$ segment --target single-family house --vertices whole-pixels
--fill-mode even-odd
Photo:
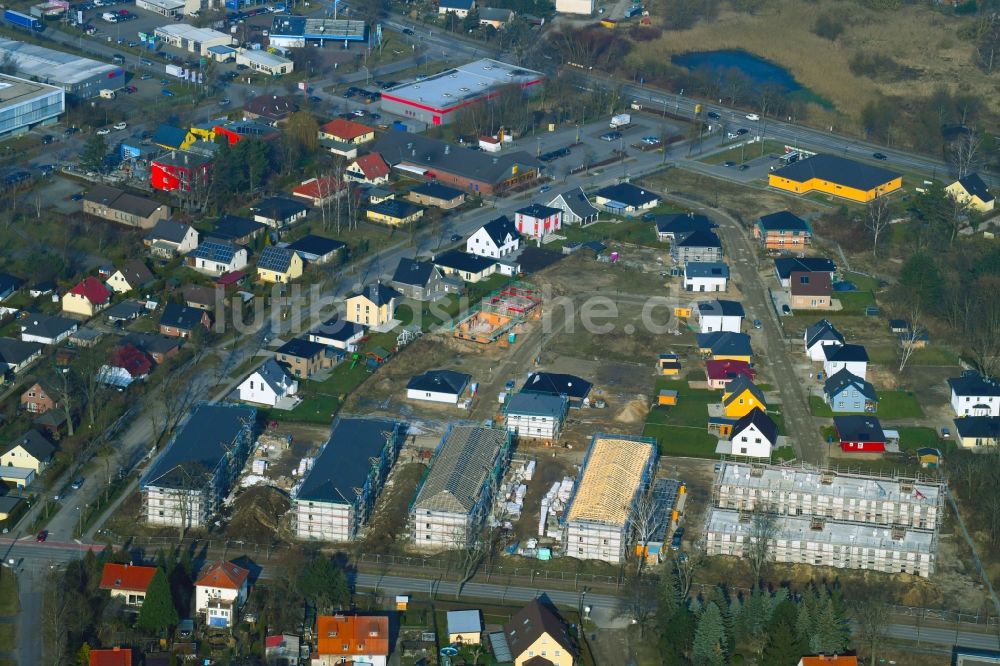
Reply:
[[[148,267],[140,260],[133,260],[128,262],[121,268],[111,275],[106,282],[107,286],[117,293],[126,293],[131,291],[140,289],[152,283],[155,279],[155,277]]]
[[[305,219],[308,213],[308,207],[298,201],[283,197],[270,197],[258,203],[251,208],[254,220],[264,224],[273,229],[283,229],[301,220]]]
[[[249,591],[249,583],[250,571],[231,562],[218,560],[200,574],[195,584],[195,613],[203,614],[205,624],[212,627],[230,627],[235,624],[240,610],[246,602]]]
[[[712,389],[725,389],[733,381],[742,376],[752,381],[755,377],[755,371],[748,361],[727,358],[725,359],[708,359],[705,363],[705,370],[708,386]]]
[[[550,442],[558,437],[569,407],[568,397],[564,395],[554,395],[546,393],[528,393],[522,392],[515,394],[509,398],[505,407],[506,425],[508,431],[519,438],[543,439]]]
[[[977,173],[971,173],[947,186],[945,190],[952,198],[974,210],[981,212],[988,212],[994,210],[995,199],[982,179]]]
[[[723,387],[722,404],[722,413],[729,418],[741,418],[754,409],[766,410],[767,406],[764,395],[751,379],[752,373],[741,372]],[[725,361],[722,363],[739,363],[732,361]]]
[[[127,648],[116,646],[111,648],[92,648],[89,653],[89,666],[134,666],[132,648]],[[148,657],[146,664],[150,663]]]
[[[163,258],[170,258],[177,255],[185,255],[191,252],[199,245],[199,232],[189,225],[166,219],[159,221],[144,239],[144,245],[148,248],[151,255]]]
[[[366,216],[369,220],[393,226],[401,226],[414,223],[423,217],[425,209],[415,204],[403,200],[391,199],[367,207]]]
[[[511,9],[499,8],[483,7],[478,12],[480,25],[487,25],[492,27],[497,30],[502,29],[508,25],[513,17],[514,13]]]
[[[0,302],[4,301],[18,291],[21,287],[23,283],[23,280],[7,273],[0,272]]]
[[[318,343],[352,353],[357,350],[357,345],[364,336],[366,330],[364,326],[355,323],[338,317],[333,317],[311,329],[306,336],[309,341]]]
[[[377,204],[387,200],[395,199],[395,192],[388,187],[376,186],[367,186],[360,189],[361,203]]]
[[[89,275],[62,296],[62,312],[89,317],[95,314],[110,304],[112,293],[101,281]]]
[[[316,644],[315,653],[312,659],[312,666],[335,666],[351,664],[363,664],[367,666],[386,666],[390,650],[389,619],[386,615],[338,614],[332,616],[324,615],[317,616],[316,625]]]
[[[723,253],[721,240],[715,232],[710,230],[697,230],[676,235],[671,247],[671,258],[674,263],[681,265],[691,262],[722,262]]]
[[[709,262],[689,261],[684,266],[684,287],[686,291],[703,292],[721,292],[726,290],[730,273],[728,265],[722,262]]]
[[[546,206],[559,209],[563,212],[562,221],[564,225],[578,224],[584,227],[599,220],[599,210],[593,205],[580,187],[575,187],[555,196]]]
[[[546,604],[539,598],[535,598],[511,617],[510,621],[503,626],[503,635],[499,641],[507,650],[504,656],[508,655],[515,666],[543,666],[547,661],[550,666],[572,666],[576,661],[577,650],[563,621],[555,609]],[[491,635],[491,642],[496,650],[497,645]]]
[[[117,188],[100,184],[94,186],[83,197],[83,212],[113,222],[136,228],[151,229],[161,220],[170,219],[171,211],[169,206],[143,196],[138,196]]]
[[[309,234],[290,243],[285,247],[295,252],[307,263],[321,265],[330,263],[336,259],[338,253],[346,248],[346,244],[337,240],[321,236]]]
[[[515,211],[515,226],[518,232],[525,236],[537,239],[541,239],[546,236],[558,232],[562,227],[562,210],[535,203]]]
[[[141,607],[152,580],[157,571],[157,567],[137,565],[128,563],[124,564],[107,562],[103,566],[101,580],[99,586],[100,590],[108,590],[111,598],[120,598],[125,606],[135,608]]]
[[[0,375],[16,375],[26,368],[41,356],[43,346],[35,342],[27,342],[12,338],[0,337]]]
[[[344,319],[373,328],[384,326],[393,320],[398,301],[401,295],[398,291],[380,282],[366,287],[359,292],[352,294],[345,299],[345,310]]]
[[[449,645],[480,645],[483,629],[481,614],[477,608],[468,610],[447,611],[446,620]]]
[[[98,381],[105,385],[125,389],[135,381],[144,379],[152,371],[153,365],[152,359],[144,352],[132,344],[122,344],[115,349],[107,364],[102,365],[98,373]]]
[[[753,227],[754,237],[760,241],[765,248],[779,250],[784,249],[799,250],[811,242],[812,230],[807,222],[789,211],[782,211],[762,216]]]
[[[268,227],[265,223],[244,217],[230,214],[225,214],[213,223],[213,228],[211,234],[212,238],[228,241],[237,245],[246,246],[265,233]]]
[[[583,407],[589,403],[589,394],[592,387],[591,383],[579,377],[567,374],[544,372],[536,372],[530,374],[521,388],[521,393],[538,393],[559,396],[565,396],[569,401],[569,406],[575,408]]]
[[[344,175],[346,179],[371,185],[381,185],[389,182],[389,166],[379,152],[373,152],[361,156],[355,159],[345,168]]]
[[[675,242],[679,239],[696,232],[706,231],[713,232],[719,226],[704,215],[691,213],[678,213],[666,215],[658,215],[655,222],[657,237],[660,242]]]
[[[20,407],[27,412],[34,414],[41,414],[60,406],[61,390],[52,382],[43,378],[35,382],[20,395]]]
[[[878,396],[871,383],[862,378],[852,374],[846,368],[841,370],[825,379],[823,392],[825,401],[831,408],[832,412],[847,413],[874,413],[877,409]]]
[[[207,331],[211,325],[211,319],[207,311],[197,308],[190,307],[176,303],[168,303],[165,307],[159,323],[159,333],[168,336],[182,338],[189,338],[199,324]]]
[[[825,272],[809,273],[796,271],[791,273],[789,291],[792,310],[817,309],[829,309],[832,305],[832,285],[830,274]]]
[[[45,345],[55,345],[67,338],[78,329],[79,325],[76,320],[54,315],[47,315],[39,313],[29,313],[27,317],[20,319],[21,340],[27,342],[36,342]]]
[[[299,109],[296,98],[291,96],[277,95],[273,93],[264,93],[245,102],[243,108],[244,117],[251,120],[259,120],[267,124],[275,126],[285,121],[288,117]]]
[[[294,251],[286,247],[269,246],[262,251],[257,262],[257,276],[259,281],[270,283],[282,283],[286,284],[302,276],[304,267],[302,258]]]
[[[459,18],[464,18],[476,7],[475,0],[439,0],[439,14],[453,13]]]
[[[275,407],[281,403],[288,404],[298,392],[298,381],[293,378],[284,367],[272,358],[269,358],[238,385],[239,400],[245,402]]]
[[[445,276],[457,276],[466,282],[475,283],[488,277],[497,271],[498,265],[496,261],[487,257],[456,250],[451,250],[436,256],[433,260],[434,265],[440,269]]]
[[[488,222],[470,236],[466,242],[466,252],[472,254],[484,257],[499,258],[515,253],[520,247],[520,234],[516,225],[506,216],[500,216]]]
[[[749,335],[742,333],[723,332],[696,334],[698,350],[702,355],[713,360],[740,360],[750,363],[752,356],[752,347]]]
[[[830,274],[831,282],[837,266],[829,259],[820,257],[778,257],[774,261],[776,276],[782,288],[790,288],[790,277],[793,272],[815,273],[824,272]]]
[[[239,271],[247,266],[248,260],[248,252],[246,248],[238,246],[230,241],[214,238],[206,238],[197,248],[188,254],[188,265],[195,270],[204,274],[215,276]]]
[[[275,353],[275,360],[287,368],[290,374],[300,379],[308,379],[322,370],[331,368],[342,359],[344,353],[326,345],[300,337],[301,338],[293,338],[280,347]]]
[[[994,416],[967,416],[954,419],[957,441],[964,448],[975,448],[987,446],[996,446],[1000,440],[1000,417]]]
[[[594,196],[596,205],[612,213],[629,217],[641,211],[655,208],[660,202],[659,195],[629,183],[621,183],[605,187],[597,191]]]
[[[55,446],[40,432],[33,428],[7,443],[0,452],[0,467],[13,467],[32,470],[36,474],[40,474],[51,461],[56,450]]]
[[[951,378],[947,381],[951,394],[950,402],[957,416],[1000,416],[1000,383],[990,378],[986,378],[974,371],[967,371],[957,378]]]
[[[150,356],[156,364],[161,364],[178,353],[181,344],[179,338],[150,333],[131,333],[121,340],[123,344],[132,344]]]
[[[435,207],[446,210],[456,208],[465,202],[466,194],[461,190],[434,182],[425,182],[412,189],[406,196],[409,200],[422,206]]]
[[[189,307],[203,310],[210,311],[216,306],[217,296],[221,296],[225,293],[220,289],[201,285],[188,284],[181,288],[179,292],[184,303]]]
[[[885,452],[886,437],[878,419],[872,415],[834,416],[834,426],[838,435],[841,448],[843,452],[857,452],[880,453]]]
[[[823,319],[806,329],[803,338],[805,352],[812,361],[825,361],[825,353],[823,348],[827,346],[842,346],[845,342],[843,335],[827,320]]]
[[[443,403],[455,405],[461,400],[471,381],[471,376],[467,374],[449,370],[429,370],[421,374],[413,376],[407,384],[407,399]]]
[[[741,302],[717,299],[708,301],[701,301],[697,303],[697,314],[701,333],[708,333],[722,331],[737,333],[741,331],[743,320],[745,316],[745,312]]]
[[[292,197],[301,200],[315,208],[321,208],[336,201],[346,191],[346,186],[333,175],[310,178],[304,181],[292,189]]]
[[[778,434],[777,424],[761,408],[754,408],[741,418],[734,424],[728,441],[720,441],[715,452],[719,454],[757,458],[769,458],[777,442]]]
[[[363,124],[341,118],[336,118],[319,127],[318,136],[321,146],[332,153],[348,159],[353,159],[357,157],[358,147],[375,139],[375,128]]]
[[[451,285],[451,281],[446,280],[442,270],[429,261],[421,261],[404,257],[399,262],[390,283],[403,297],[421,301],[428,301],[433,300],[455,290]]]
[[[828,378],[843,369],[847,369],[852,374],[862,379],[866,378],[869,357],[864,347],[860,345],[850,344],[843,345],[828,345],[823,347],[824,358],[823,362],[824,372]]]

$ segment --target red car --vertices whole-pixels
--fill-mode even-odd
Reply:
[[[43,530],[38,533],[36,537],[36,541],[40,543],[46,541],[48,534],[47,530]]]
[[[128,86],[123,90],[129,94],[135,93],[138,90],[136,86],[132,85]]]

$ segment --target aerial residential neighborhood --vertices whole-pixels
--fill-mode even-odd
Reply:
[[[753,1],[685,2],[386,0],[277,2],[170,0],[13,1],[0,18],[0,415],[0,666],[248,665],[785,666],[1000,664],[1000,498],[1000,254],[997,209],[996,8],[987,2]]]

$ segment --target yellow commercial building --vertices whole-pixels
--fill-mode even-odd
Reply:
[[[859,203],[864,203],[897,190],[902,187],[902,175],[883,168],[828,154],[821,154],[799,160],[769,173],[769,186],[797,194],[806,194],[814,192],[828,194]]]

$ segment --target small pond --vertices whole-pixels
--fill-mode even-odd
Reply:
[[[788,93],[803,89],[789,71],[775,64],[742,50],[717,50],[719,51],[690,52],[672,56],[672,63],[692,71],[704,68],[716,71],[739,70],[756,86],[767,84],[775,84]]]

